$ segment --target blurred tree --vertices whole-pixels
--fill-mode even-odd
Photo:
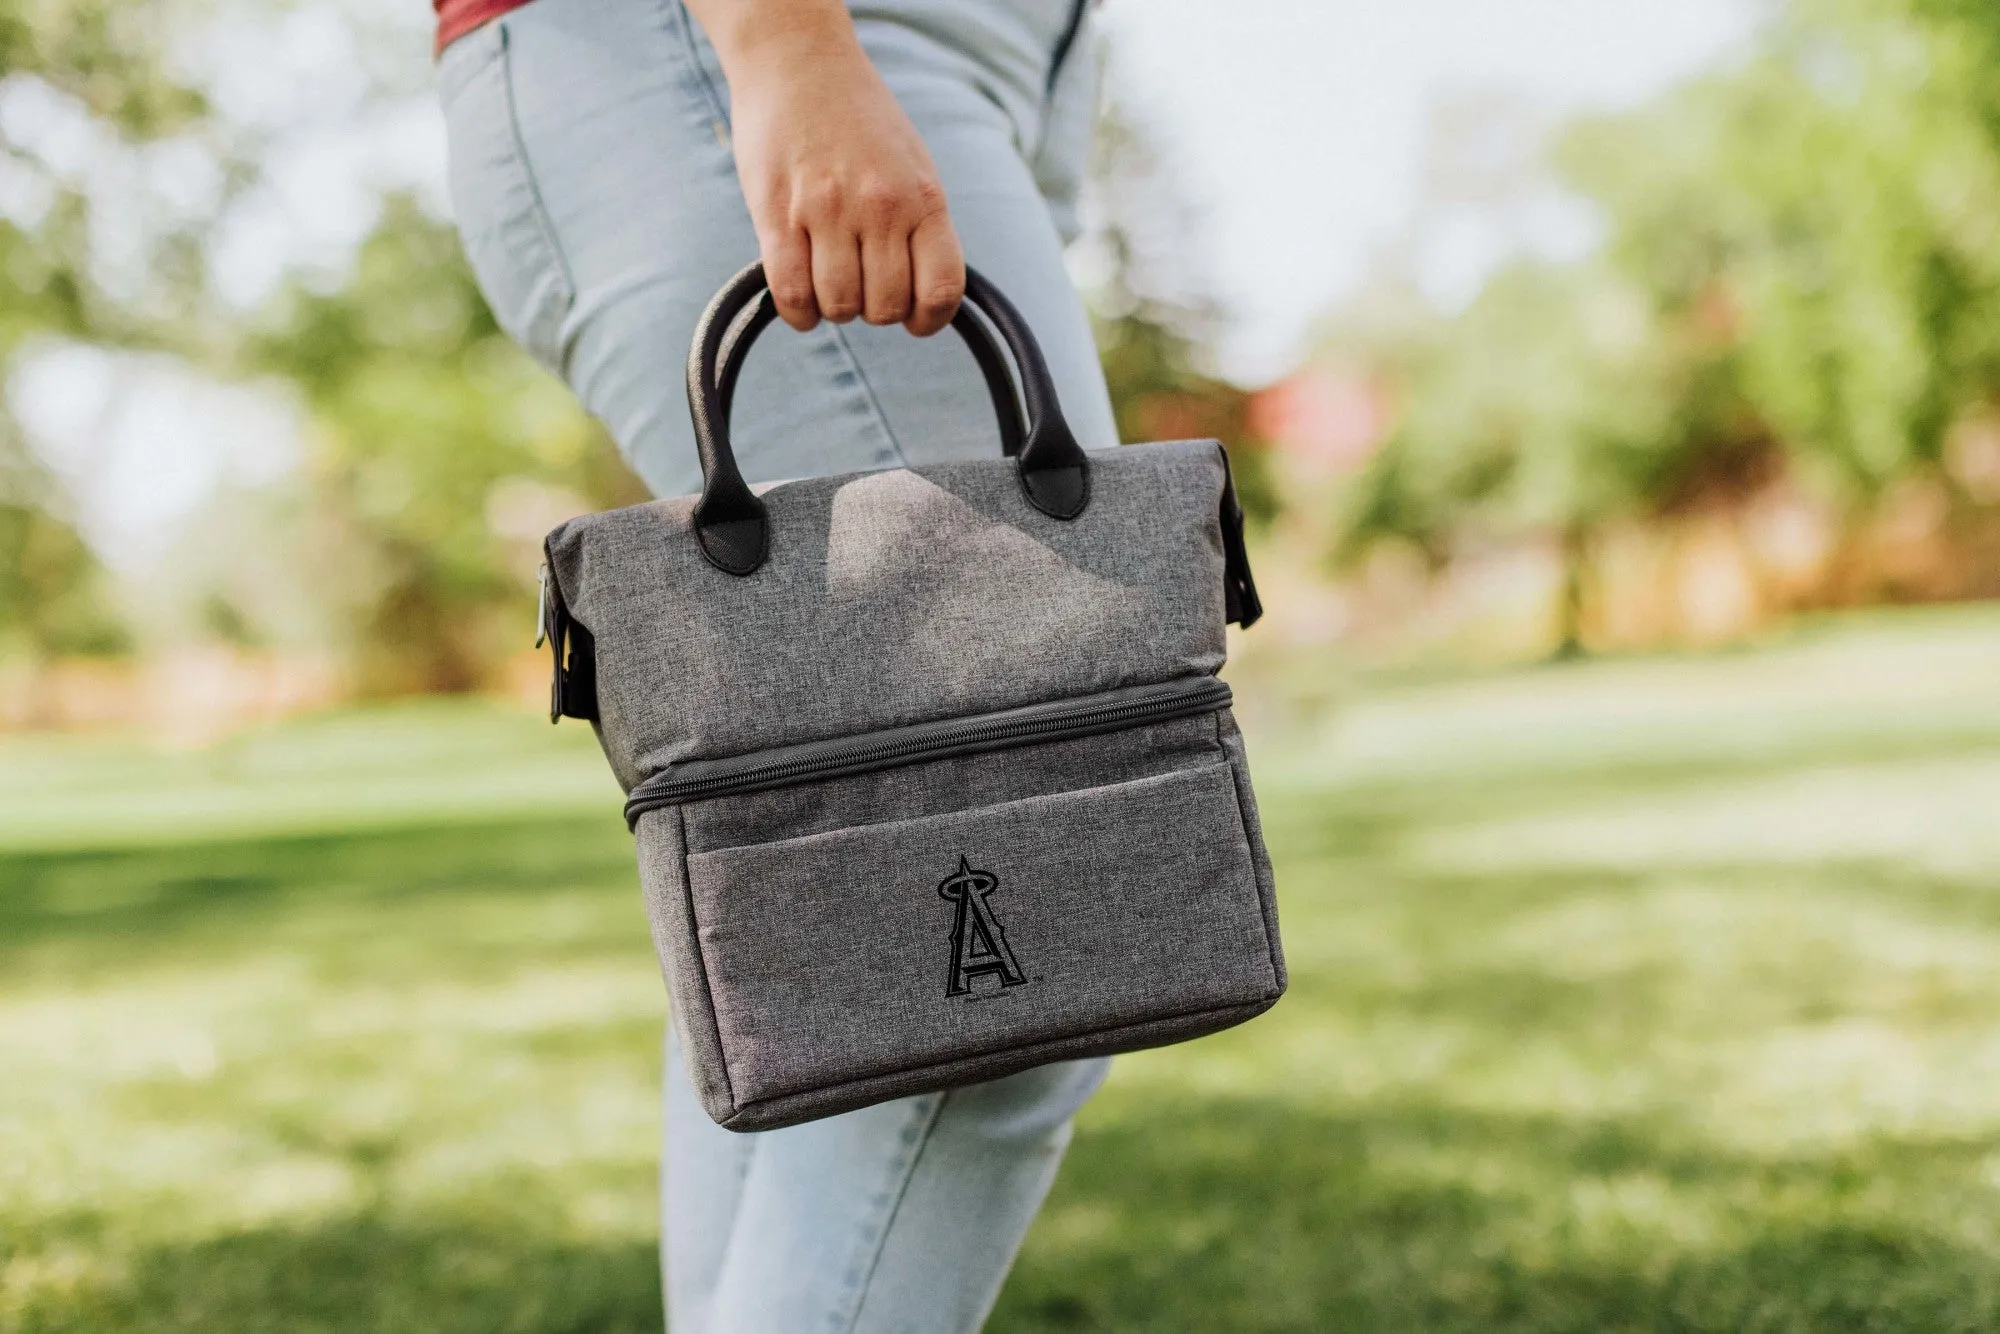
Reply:
[[[199,93],[171,75],[164,57],[170,4],[138,6],[107,0],[46,0],[0,7],[0,107],[19,113],[0,116],[0,168],[7,182],[0,223],[0,368],[37,339],[83,339],[132,346],[162,346],[188,341],[184,295],[198,284],[193,231],[171,222],[128,216],[118,282],[107,283],[105,224],[76,145],[91,136],[109,142],[112,155],[127,161],[195,131],[205,108]],[[6,400],[0,397],[0,651],[35,655],[117,651],[127,644],[102,569],[65,514],[59,487],[23,440]]]
[[[1351,488],[1341,530],[1343,554],[1354,555],[1385,537],[1415,545],[1436,569],[1464,542],[1542,535],[1556,543],[1564,559],[1564,592],[1556,634],[1558,653],[1579,651],[1582,589],[1594,534],[1627,516],[1668,513],[1740,481],[1759,480],[1767,442],[1757,421],[1745,412],[1726,353],[1648,308],[1644,293],[1601,264],[1562,267],[1521,261],[1498,274],[1463,314],[1402,345],[1393,371],[1404,407],[1392,436]]]
[[[1096,335],[1121,441],[1132,442],[1213,437],[1228,445],[1240,501],[1253,521],[1266,521],[1277,509],[1264,442],[1251,438],[1247,428],[1249,393],[1205,368],[1205,355],[1222,323],[1222,312],[1212,295],[1189,276],[1195,223],[1145,131],[1115,100],[1100,119],[1092,173],[1089,248],[1101,277],[1089,290]]]
[[[1851,507],[1862,511],[1902,478],[1938,469],[1951,425],[1968,406],[1991,395],[2000,369],[2000,125],[1993,120],[1994,8],[1911,1],[1863,5],[1844,0],[1796,0],[1754,61],[1728,75],[1704,81],[1635,116],[1583,126],[1566,147],[1569,173],[1611,216],[1613,263],[1644,285],[1662,311],[1722,308],[1739,344],[1745,393],[1813,476]]]
[[[468,689],[482,681],[493,661],[525,643],[541,532],[585,509],[640,501],[646,494],[563,386],[528,361],[501,333],[475,287],[452,228],[400,196],[390,200],[346,282],[325,293],[294,285],[276,302],[248,347],[247,365],[287,377],[302,387],[314,418],[307,477],[321,525],[327,595],[343,610],[365,688],[375,692]]]
[[[71,524],[61,519],[47,503],[31,504],[21,500],[0,500],[0,657],[25,655],[32,661],[70,654],[99,655],[121,652],[129,646],[129,637],[113,612],[102,566]]]
[[[230,493],[231,531],[207,536],[228,545],[236,563],[280,563],[257,546],[275,541],[309,550],[310,594],[325,601],[362,685],[374,691],[471,687],[524,638],[540,531],[582,508],[639,499],[638,487],[569,396],[501,337],[472,284],[450,227],[406,197],[390,198],[350,267],[295,277],[252,319],[222,300],[207,267],[234,200],[254,191],[275,163],[268,129],[225,121],[175,69],[196,34],[226,18],[255,42],[264,17],[249,7],[190,0],[140,6],[108,0],[46,0],[0,12],[0,101],[26,112],[0,118],[0,150],[11,173],[0,236],[0,363],[43,340],[171,350],[220,375],[280,376],[299,388],[310,415],[304,474],[259,493]],[[47,627],[12,639],[57,651],[114,639],[74,627],[101,623],[110,604],[91,555],[60,517],[63,497],[27,448],[15,448],[0,480],[0,500],[13,516],[0,538],[41,554],[38,575],[0,588],[1,623]],[[214,587],[194,591],[199,631],[243,644],[265,633],[235,577],[213,577]],[[405,97],[411,60],[378,61],[372,18],[328,10],[352,29],[354,58],[375,100]],[[169,207],[149,192],[149,180],[192,174],[220,183],[193,206]],[[95,147],[85,161],[72,150],[79,138]],[[0,419],[0,440],[20,435]]]
[[[1577,647],[1578,601],[1593,538],[1610,522],[1741,502],[1789,469],[1837,501],[1851,534],[1906,482],[1953,485],[1945,464],[1953,428],[2000,405],[2000,6],[1947,0],[1791,0],[1764,33],[1752,58],[1628,115],[1584,121],[1561,138],[1554,158],[1565,180],[1599,208],[1607,233],[1600,253],[1572,265],[1517,264],[1497,274],[1465,312],[1383,356],[1405,404],[1397,430],[1354,489],[1340,526],[1340,549],[1350,557],[1386,537],[1415,543],[1438,562],[1469,534],[1542,535],[1559,541],[1570,568],[1562,647]]]

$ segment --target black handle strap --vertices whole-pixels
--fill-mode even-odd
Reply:
[[[752,263],[719,290],[696,326],[687,369],[688,398],[705,485],[693,515],[696,537],[707,561],[728,573],[745,576],[760,568],[768,553],[769,537],[766,509],[739,473],[728,436],[734,390],[753,341],[777,316],[760,263]],[[1044,357],[1017,309],[982,276],[968,267],[966,298],[952,323],[978,363],[994,403],[1005,454],[1015,457],[1026,499],[1038,510],[1060,520],[1076,519],[1088,505],[1089,463],[1062,415]],[[1010,352],[1026,407],[1025,425],[1006,357]]]
[[[980,368],[996,411],[1004,456],[1017,457],[1023,448],[1025,431],[1020,402],[1008,364],[978,316],[968,305],[962,304],[954,322]],[[725,431],[732,416],[735,387],[755,337],[778,318],[773,295],[766,289],[757,293],[745,313],[738,316],[724,336],[716,380]],[[979,325],[969,331],[962,326]]]

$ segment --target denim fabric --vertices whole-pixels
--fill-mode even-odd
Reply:
[[[452,192],[468,256],[504,328],[570,385],[607,427],[656,496],[690,494],[700,482],[680,376],[695,321],[714,290],[758,252],[729,147],[728,92],[712,49],[678,0],[539,0],[452,43],[438,71],[450,133]],[[1086,33],[1048,94],[1049,63],[1068,16],[1064,0],[907,0],[856,7],[861,40],[929,144],[969,260],[1020,306],[1046,351],[1069,422],[1087,449],[1118,444],[1086,317],[1064,269],[1062,247],[1088,142],[1095,62]],[[731,432],[746,477],[773,480],[986,456],[998,451],[986,388],[955,338],[921,339],[856,323],[799,335],[777,328],[760,340],[740,384]]]
[[[713,51],[678,0],[538,0],[452,44],[439,63],[451,154],[451,191],[469,258],[499,321],[532,355],[566,379],[657,496],[685,495],[700,485],[680,373],[698,313],[716,288],[757,251],[728,148],[729,95]],[[908,1098],[792,1129],[745,1135],[719,1129],[699,1108],[677,1052],[668,1056],[663,1243],[670,1328],[677,1334],[764,1334],[786,1331],[952,1334],[981,1324],[1067,1145],[1070,1116],[1103,1078],[1104,1061],[1062,1063],[972,1088]],[[969,259],[1020,305],[1046,350],[1069,421],[1087,448],[1118,443],[1086,319],[1063,267],[1096,89],[1088,32],[1050,87],[1048,60],[1069,17],[1069,0],[893,0],[854,6],[861,39],[932,149]],[[798,335],[776,328],[761,340],[740,385],[733,435],[745,473],[758,481],[987,456],[996,448],[984,386],[958,342],[854,325]]]
[[[1106,1061],[1057,1063],[989,1083],[897,1100],[784,1130],[740,1134],[719,1127],[702,1111],[674,1037],[668,1039],[664,1162],[668,1328],[672,1334],[967,1334],[982,1325],[1070,1141],[1072,1114],[1102,1083]]]

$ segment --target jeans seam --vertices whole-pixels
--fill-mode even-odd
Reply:
[[[692,18],[682,0],[670,0],[671,19],[678,31],[689,65],[708,103],[719,138],[726,142],[731,129],[731,120],[721,94],[710,77],[695,36]]]
[[[909,460],[858,357],[853,350],[842,328],[829,322],[828,326],[841,353],[858,383],[868,414],[885,436],[898,464],[905,467],[909,466]]]
[[[916,1145],[907,1160],[893,1200],[878,1229],[866,1267],[854,1290],[853,1303],[843,1322],[837,1327],[841,1334],[852,1334],[857,1327],[875,1274],[890,1234],[925,1151],[933,1140],[945,1109],[955,1090],[946,1090],[937,1095]]]
[[[576,286],[571,267],[559,242],[522,134],[516,95],[509,27],[504,19],[498,21],[501,84],[505,102],[508,134],[529,200],[529,214],[561,281],[565,323],[576,302]],[[559,333],[555,360],[566,369],[568,361],[568,340]]]
[[[731,120],[720,93],[710,76],[695,35],[693,22],[683,0],[670,0],[671,18],[679,32],[689,64],[714,116],[719,138],[726,143],[733,132]],[[846,368],[853,373],[860,388],[866,411],[886,438],[898,464],[908,466],[909,460],[858,357],[841,329],[829,322],[828,327]]]

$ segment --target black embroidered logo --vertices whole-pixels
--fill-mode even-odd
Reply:
[[[956,872],[938,886],[939,895],[957,907],[951,935],[951,961],[947,993],[949,997],[970,995],[975,977],[997,975],[1001,988],[1020,986],[1028,980],[1013,955],[989,899],[998,885],[997,878],[988,872],[972,868],[962,855]]]

